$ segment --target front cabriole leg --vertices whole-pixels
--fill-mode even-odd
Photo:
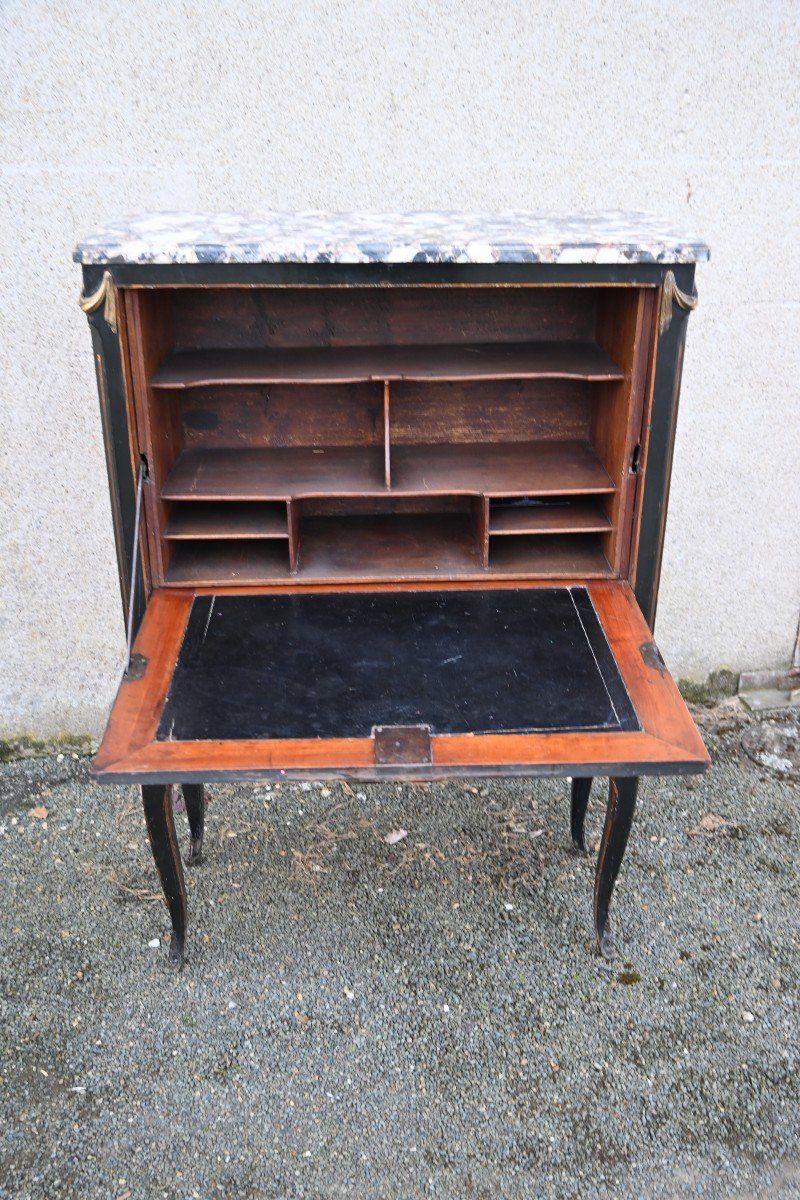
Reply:
[[[187,918],[187,904],[184,877],[175,830],[172,806],[172,787],[168,785],[142,785],[143,807],[150,844],[171,919],[172,933],[168,961],[181,968],[184,961]]]
[[[205,801],[204,786],[200,784],[181,784],[190,830],[190,850],[186,861],[189,866],[199,865],[202,860],[202,853],[204,833]]]
[[[607,959],[614,953],[608,916],[609,908],[616,879],[623,859],[634,814],[638,785],[638,777],[613,779],[609,780],[609,797],[605,823],[597,862],[594,895],[594,919],[598,950]]]
[[[585,852],[584,824],[593,778],[574,778],[572,779],[571,794],[571,835],[574,847],[579,851]]]

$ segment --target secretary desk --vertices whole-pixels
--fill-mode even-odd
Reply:
[[[709,761],[703,743],[652,638],[687,320],[696,303],[694,266],[709,256],[704,242],[643,214],[550,218],[521,213],[421,213],[155,214],[110,224],[80,243],[74,255],[84,271],[81,304],[91,328],[128,643],[121,682],[92,771],[99,782],[137,784],[172,926],[170,961],[184,962],[188,909],[171,799],[182,787],[190,831],[189,864],[202,860],[205,783],[260,780],[443,780],[484,776],[562,776],[571,779],[571,838],[584,851],[584,819],[593,777],[611,781],[594,889],[594,928],[599,951],[610,954],[609,905],[631,827],[639,776],[703,771]]]

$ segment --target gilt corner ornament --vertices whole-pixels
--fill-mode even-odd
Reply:
[[[117,330],[116,298],[114,282],[110,271],[105,271],[100,284],[96,291],[87,296],[82,289],[79,298],[79,304],[83,312],[88,314],[97,310],[103,304],[103,315],[106,322],[115,334]]]
[[[678,286],[673,271],[668,271],[664,278],[659,309],[659,335],[663,334],[669,327],[672,319],[673,302],[681,308],[690,312],[696,310],[698,303],[698,296],[683,292]]]

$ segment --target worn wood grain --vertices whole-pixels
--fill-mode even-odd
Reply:
[[[580,380],[522,380],[439,382],[397,382],[392,385],[391,441],[393,446],[410,443],[497,442],[556,440],[589,441],[591,398],[598,387]]]
[[[177,405],[183,429],[183,446],[187,449],[228,449],[301,447],[334,445],[345,446],[384,446],[384,407],[383,384],[373,382],[332,385],[272,385],[192,389],[180,392],[160,392],[159,396],[165,404]]]
[[[176,288],[169,291],[176,349],[333,347],[529,341],[593,340],[598,289],[582,287],[497,287],[474,285],[373,287],[373,286]]]

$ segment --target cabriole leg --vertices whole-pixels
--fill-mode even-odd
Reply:
[[[202,860],[202,853],[204,833],[205,801],[204,786],[200,784],[182,784],[182,789],[190,830],[190,850],[186,861],[189,866],[199,865]]]
[[[144,814],[150,843],[172,924],[172,933],[168,960],[180,968],[184,960],[187,919],[187,904],[184,877],[175,830],[172,808],[172,787],[168,785],[142,785]]]
[[[571,788],[571,836],[575,848],[583,853],[586,849],[584,835],[584,824],[593,778],[587,778],[573,778]]]
[[[634,814],[638,785],[638,777],[613,779],[609,780],[609,797],[605,823],[597,863],[594,896],[594,919],[598,950],[607,959],[614,953],[608,916],[609,908],[616,879],[623,859]]]

